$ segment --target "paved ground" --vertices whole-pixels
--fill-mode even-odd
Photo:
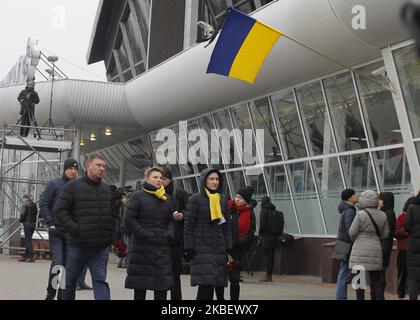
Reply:
[[[256,272],[252,277],[248,275],[244,274],[244,282],[241,283],[241,300],[335,300],[335,285],[322,283],[319,278],[314,277],[292,276],[274,276],[274,283],[259,283],[258,281],[263,275]],[[47,275],[50,261],[38,260],[34,263],[21,263],[16,260],[19,258],[4,255],[0,255],[0,300],[40,300],[44,299],[46,292]],[[117,268],[115,258],[111,258],[109,264],[107,280],[111,289],[111,296],[113,300],[131,300],[133,297],[133,291],[124,288],[124,282],[126,274],[126,270]],[[190,286],[190,279],[188,275],[182,275],[182,288],[184,299],[195,299],[197,289]],[[86,300],[93,300],[93,295],[92,291],[77,291],[77,299]],[[349,299],[355,299],[355,295],[353,290],[349,288]],[[91,280],[88,271],[87,283],[91,286]],[[228,288],[225,292],[225,298],[229,298]],[[394,299],[397,297],[388,295],[386,299]],[[151,299],[153,295],[148,292],[147,298]]]

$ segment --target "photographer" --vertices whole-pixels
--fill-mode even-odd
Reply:
[[[21,105],[20,113],[21,117],[21,125],[24,127],[21,127],[20,134],[23,137],[27,137],[29,133],[30,128],[24,126],[30,126],[32,121],[34,121],[35,105],[40,102],[38,94],[34,89],[34,83],[29,83],[25,88],[25,89],[21,91],[17,99]]]

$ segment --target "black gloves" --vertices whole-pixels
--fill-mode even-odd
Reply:
[[[184,252],[184,258],[187,263],[193,262],[192,261],[195,255],[195,253],[193,249],[186,249]]]

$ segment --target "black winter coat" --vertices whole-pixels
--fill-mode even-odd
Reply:
[[[392,252],[394,238],[396,226],[396,216],[394,210],[394,197],[393,193],[389,192],[382,192],[381,194],[383,197],[384,203],[384,207],[380,209],[386,213],[387,219],[388,224],[390,232],[388,239],[385,241],[386,247],[385,246],[384,264],[388,268],[390,259]]]
[[[408,237],[407,266],[408,278],[420,280],[420,195],[417,195],[414,199],[409,206],[405,222],[404,223],[404,228],[408,233]]]
[[[211,220],[210,205],[209,199],[205,192],[205,182],[208,175],[213,172],[218,172],[220,179],[219,191],[222,190],[223,181],[220,172],[214,169],[208,169],[202,171],[200,182],[200,192],[193,195],[189,198],[187,209],[185,212],[184,245],[186,250],[194,250],[195,255],[191,264],[191,286],[201,285],[226,287],[228,283],[227,276],[227,250],[232,249],[232,242],[228,203],[225,195],[221,194],[221,209],[226,222],[222,224]]]
[[[261,242],[261,246],[262,250],[267,249],[277,248],[279,245],[279,235],[273,234],[268,227],[270,223],[270,217],[269,212],[277,208],[271,203],[265,203],[261,204],[260,219],[260,224],[259,233]]]
[[[341,201],[338,207],[338,210],[341,215],[340,222],[337,239],[339,239],[348,243],[352,243],[351,238],[350,240],[349,232],[350,226],[351,226],[356,215],[356,208],[352,205],[349,203],[345,201]]]
[[[21,223],[26,224],[35,224],[36,222],[37,215],[38,211],[37,206],[32,200],[30,203],[26,204],[22,207],[22,212],[19,219]]]
[[[235,204],[232,204],[230,210],[231,221],[232,245],[232,257],[236,260],[240,261],[245,255],[247,250],[253,241],[256,229],[256,221],[255,214],[253,208],[249,208],[250,210],[250,228],[248,232],[245,236],[239,237],[238,229],[240,214],[236,208]]]
[[[112,243],[113,223],[111,208],[111,194],[110,187],[106,184],[102,182],[94,182],[86,176],[67,183],[64,187],[60,194],[56,204],[56,217],[59,223],[67,233],[67,243],[73,246],[84,248],[103,248],[107,247]]]
[[[172,205],[173,211],[177,211],[183,213],[187,206],[189,195],[186,191],[181,188],[174,189],[172,184],[172,187],[168,189],[167,193],[171,196],[172,201]],[[181,250],[183,248],[184,226],[184,219],[180,221],[174,221],[174,238],[172,239],[170,244],[173,250],[177,248]]]
[[[174,234],[172,201],[170,197],[165,201],[158,198],[142,190],[133,194],[130,199],[127,209],[125,224],[132,236],[132,239],[125,287],[131,289],[163,291],[173,287],[173,281],[169,243]]]

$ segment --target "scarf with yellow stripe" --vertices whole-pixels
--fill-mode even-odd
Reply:
[[[167,200],[167,197],[165,196],[166,192],[164,186],[163,186],[155,191],[151,191],[146,189],[144,185],[143,190],[147,193],[153,195],[159,199],[164,200],[164,201]]]
[[[216,192],[217,193],[210,193],[206,187],[205,189],[206,193],[209,199],[210,205],[211,220],[213,221],[218,220],[224,221],[224,216],[223,218],[222,211],[220,201],[220,194]]]

